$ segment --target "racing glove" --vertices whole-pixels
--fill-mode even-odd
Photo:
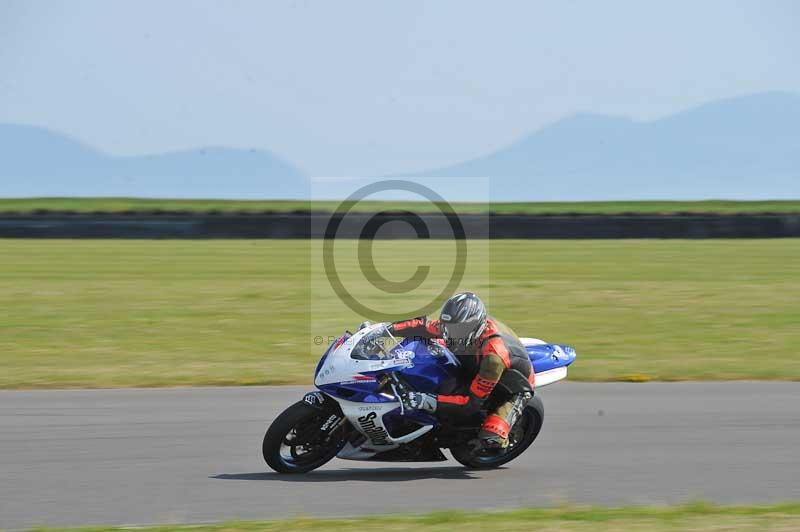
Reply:
[[[421,392],[411,391],[401,398],[404,407],[413,410],[420,410],[432,413],[436,411],[437,403],[436,395]]]

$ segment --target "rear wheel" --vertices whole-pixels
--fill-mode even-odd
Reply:
[[[340,412],[326,411],[311,406],[301,401],[290,406],[274,420],[266,432],[262,446],[262,454],[269,467],[280,473],[305,473],[321,466],[333,458],[345,444],[346,422]]]
[[[533,442],[540,432],[543,422],[543,409],[541,401],[537,396],[532,401],[538,404],[528,404],[524,409],[521,415],[509,432],[509,443],[507,447],[499,451],[481,451],[475,452],[471,446],[465,444],[451,449],[451,453],[456,461],[470,468],[487,469],[500,467],[514,459],[524,452]]]

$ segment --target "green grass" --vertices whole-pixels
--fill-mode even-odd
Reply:
[[[335,201],[221,200],[190,200],[123,198],[22,198],[18,199],[0,199],[0,213],[16,212],[22,213],[55,211],[60,212],[133,212],[137,211],[158,212],[281,212],[300,210],[333,211],[340,203]],[[598,202],[538,202],[516,203],[453,203],[453,208],[460,213],[480,213],[484,212],[542,214],[577,213],[584,214],[606,214],[637,213],[644,214],[705,213],[725,214],[736,213],[800,213],[800,200],[742,201],[710,200],[706,201],[620,201]],[[370,212],[384,210],[406,209],[415,212],[427,212],[439,210],[435,205],[415,202],[394,202],[366,201],[358,204],[354,210]]]
[[[173,530],[199,532],[246,532],[292,530],[315,531],[337,530],[342,531],[393,531],[420,530],[430,532],[449,532],[461,526],[468,530],[564,532],[626,531],[631,532],[704,531],[779,532],[800,529],[800,504],[787,504],[768,506],[716,506],[702,503],[671,507],[609,508],[581,508],[529,509],[495,512],[441,512],[412,516],[382,516],[336,519],[321,519],[301,518],[288,520],[256,522],[234,522],[212,525],[173,525],[136,528],[144,532],[164,532]],[[108,530],[129,530],[129,528],[96,527],[75,529],[84,532],[98,532]]]
[[[339,334],[362,320],[333,295],[317,259],[322,241],[250,241],[0,240],[0,388],[95,387],[309,383],[322,348],[313,337]],[[800,239],[774,240],[470,241],[468,267],[461,287],[475,290],[487,300],[491,312],[522,334],[575,345],[580,356],[569,374],[573,380],[800,379]],[[337,265],[345,285],[353,289],[353,297],[402,318],[434,299],[449,277],[454,243],[445,241],[376,241],[374,251],[376,267],[383,276],[395,281],[409,277],[422,256],[431,269],[430,278],[409,295],[400,297],[380,292],[365,281],[355,261],[357,240],[336,241]]]

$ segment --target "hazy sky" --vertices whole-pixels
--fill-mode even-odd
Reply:
[[[796,2],[619,2],[345,2],[341,1],[201,2],[45,2],[0,0],[0,120],[44,126],[67,133],[112,154],[141,154],[210,145],[268,148],[314,175],[382,174],[426,169],[490,152],[549,122],[577,111],[594,111],[650,119],[711,99],[768,90],[800,91],[800,3]]]

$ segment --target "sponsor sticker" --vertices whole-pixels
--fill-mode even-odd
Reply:
[[[303,397],[303,401],[311,406],[321,405],[324,400],[322,394],[319,392],[309,392]]]
[[[359,425],[363,433],[367,435],[374,446],[381,446],[390,445],[389,435],[385,429],[374,421],[377,416],[377,412],[372,412],[358,418]]]

